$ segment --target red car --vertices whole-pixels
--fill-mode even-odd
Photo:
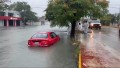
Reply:
[[[60,37],[53,32],[39,32],[35,34],[28,40],[28,46],[49,46],[55,43],[60,40]]]

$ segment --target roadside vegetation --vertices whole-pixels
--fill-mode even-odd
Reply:
[[[49,0],[48,6],[46,10],[45,9],[46,13],[46,19],[52,22],[51,25],[52,26],[57,26],[61,27],[66,26],[71,26],[71,28],[70,37],[73,38],[75,37],[75,32],[76,22],[80,21],[82,18],[87,16],[93,18],[101,18],[108,15],[108,9],[107,11],[108,4],[109,2],[105,0],[101,1],[102,0],[98,1],[100,0]]]

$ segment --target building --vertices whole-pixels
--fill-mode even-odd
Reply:
[[[39,18],[40,23],[41,25],[45,25],[45,20],[46,22],[45,17],[46,16],[43,16]]]
[[[47,20],[45,16],[42,16],[38,18],[40,23],[40,25],[50,25],[50,21]]]
[[[6,10],[4,11],[0,11],[0,26],[20,26],[21,24],[22,18],[20,17],[20,13],[16,11],[10,11]]]

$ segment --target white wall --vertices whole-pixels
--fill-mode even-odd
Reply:
[[[0,26],[3,26],[4,21],[0,20]]]
[[[7,10],[3,11],[5,12],[5,16],[8,16],[8,13],[13,13],[14,15],[14,17],[20,17],[20,13],[17,11]]]

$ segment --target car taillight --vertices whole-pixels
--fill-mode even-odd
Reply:
[[[30,39],[29,41],[28,39],[28,45],[32,44],[31,43]]]

